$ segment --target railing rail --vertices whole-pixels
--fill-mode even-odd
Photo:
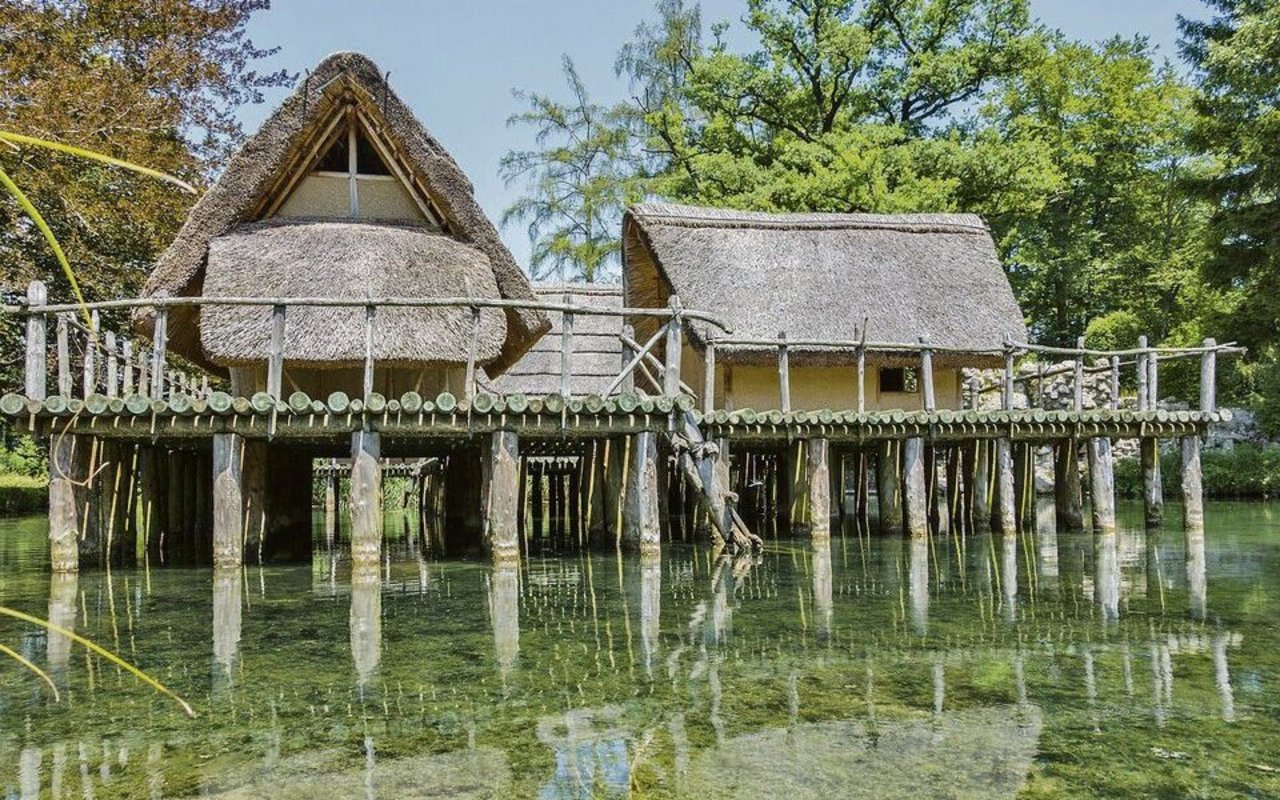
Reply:
[[[1159,364],[1175,359],[1200,359],[1200,410],[1216,411],[1216,357],[1244,353],[1244,348],[1207,339],[1198,347],[1151,346],[1143,336],[1135,349],[1103,350],[1085,347],[1081,338],[1074,349],[1008,341],[1000,348],[971,349],[935,343],[923,337],[913,343],[872,341],[863,336],[854,340],[792,338],[782,330],[775,339],[735,336],[727,324],[712,313],[683,307],[678,296],[672,296],[668,306],[655,308],[583,306],[566,293],[562,302],[461,296],[420,298],[248,297],[153,297],[101,301],[87,304],[92,320],[87,326],[77,316],[85,307],[78,304],[49,304],[45,286],[37,280],[29,286],[26,298],[0,307],[5,312],[26,316],[26,397],[44,401],[52,375],[59,395],[70,398],[75,392],[74,360],[78,355],[83,397],[100,394],[109,399],[137,395],[151,399],[208,397],[210,389],[209,377],[171,368],[167,355],[169,315],[173,309],[211,307],[258,307],[270,310],[267,320],[266,394],[278,402],[282,399],[289,309],[307,307],[364,309],[362,388],[366,399],[374,394],[378,308],[456,308],[471,312],[464,394],[468,400],[476,395],[479,367],[477,353],[482,309],[529,310],[561,315],[559,393],[568,402],[573,392],[576,317],[617,317],[623,349],[621,368],[601,397],[631,390],[638,371],[654,391],[666,396],[699,394],[704,413],[716,410],[716,363],[738,348],[773,349],[777,356],[778,408],[785,412],[792,408],[791,368],[796,355],[817,350],[852,351],[857,367],[856,386],[851,394],[860,413],[866,410],[866,355],[891,353],[897,361],[915,361],[922,408],[933,411],[937,405],[933,367],[936,356],[952,354],[1003,359],[1003,372],[994,381],[972,383],[964,388],[973,407],[984,392],[1001,391],[1001,407],[1011,408],[1016,386],[1070,373],[1075,411],[1083,410],[1085,376],[1110,372],[1111,405],[1117,407],[1122,368],[1135,368],[1138,410],[1154,410],[1159,399]],[[686,322],[702,322],[707,326],[703,350],[703,384],[699,393],[681,380],[681,358],[688,331]],[[148,309],[153,312],[150,343],[101,329],[101,312]],[[1013,369],[1018,355],[1063,356],[1074,363],[1020,375]],[[661,322],[646,343],[636,341],[628,320],[640,316]],[[57,368],[47,369],[51,348]],[[1086,359],[1105,359],[1104,365],[1086,364]]]

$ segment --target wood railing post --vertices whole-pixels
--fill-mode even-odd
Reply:
[[[778,335],[778,351],[777,356],[778,362],[779,387],[781,411],[788,414],[791,410],[791,391],[789,369],[789,353],[785,331],[780,331]]]
[[[1003,379],[1002,406],[1004,410],[1012,410],[1014,403],[1014,350],[1011,339],[1006,338],[1005,347],[1005,359]]]
[[[683,320],[682,319],[682,306],[678,295],[672,295],[670,299],[670,307],[672,314],[666,330],[666,341],[665,364],[663,378],[663,395],[674,397],[680,393],[680,380]]]
[[[1202,412],[1216,412],[1216,342],[1214,338],[1206,338],[1203,342],[1204,351],[1201,357],[1200,390],[1200,408]]]
[[[106,388],[106,397],[113,398],[118,397],[119,374],[118,369],[117,346],[116,337],[114,331],[107,331],[104,337]]]
[[[376,313],[376,307],[369,303],[365,308],[365,353],[362,385],[364,398],[366,402],[373,393],[374,387],[374,329]],[[470,397],[469,390],[473,376],[472,372],[474,359],[469,355],[467,370],[467,396]]]
[[[571,362],[573,350],[573,339],[574,315],[572,311],[565,311],[562,315],[562,329],[560,389],[560,394],[566,401],[570,399],[572,390],[571,383],[571,377],[572,373]],[[564,300],[565,304],[571,306],[571,297],[566,293]]]
[[[273,398],[280,399],[282,394],[284,354],[284,340],[285,336],[287,307],[282,304],[272,305],[271,324],[267,371],[267,384],[266,391]]]
[[[70,313],[62,313],[57,315],[56,324],[56,339],[58,386],[58,394],[64,397],[70,397],[72,393],[72,378],[70,366],[69,328],[70,322]]]
[[[1111,388],[1110,406],[1112,410],[1118,410],[1120,403],[1120,361],[1119,356],[1111,356],[1110,361],[1110,390]]]
[[[921,366],[921,381],[924,410],[930,412],[936,410],[936,401],[933,374],[932,352],[927,346],[927,339],[923,336],[918,339],[921,346],[920,360]]]
[[[1073,388],[1073,408],[1078,415],[1083,411],[1084,405],[1084,356],[1085,338],[1082,336],[1077,338],[1077,353],[1075,358]]]
[[[86,334],[83,357],[82,397],[86,398],[95,392],[97,383],[96,368],[96,354],[99,326],[99,314],[96,309],[91,312],[90,326]]]
[[[1139,352],[1136,357],[1137,387],[1137,402],[1139,411],[1145,411],[1149,409],[1148,378],[1149,374],[1147,364],[1148,355],[1146,351],[1148,343],[1148,336],[1140,335],[1138,342]]]
[[[1159,394],[1158,384],[1159,364],[1159,357],[1156,351],[1152,348],[1147,362],[1148,370],[1148,377],[1147,386],[1149,410],[1153,411],[1158,410]]]
[[[164,399],[164,385],[166,369],[167,323],[168,308],[156,308],[154,320],[152,360],[151,369],[151,399]]]
[[[636,354],[632,352],[631,346],[624,341],[621,352],[620,369],[627,370],[620,379],[619,390],[625,393],[633,392],[635,387],[634,373],[628,368]],[[635,340],[634,326],[628,322],[623,323],[623,335],[625,340]]]
[[[857,392],[857,410],[859,414],[864,414],[866,410],[866,352],[863,346],[856,347],[856,370]]]
[[[28,285],[27,302],[29,311],[26,328],[25,371],[25,394],[29,399],[43,401],[47,395],[47,322],[45,314],[38,310],[47,303],[47,288],[42,281],[33,281]]]
[[[713,335],[708,332],[704,354],[703,387],[703,414],[711,414],[715,408],[716,362],[716,343]]]
[[[134,354],[132,340],[126,338],[122,343],[123,385],[123,395],[127,397],[136,392]]]
[[[471,321],[467,363],[465,373],[463,395],[468,402],[475,396],[478,340],[481,321],[481,308],[477,306],[471,306]]]

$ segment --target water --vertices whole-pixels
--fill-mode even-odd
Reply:
[[[0,603],[58,620],[131,659],[194,703],[196,720],[109,663],[31,625],[0,619],[0,640],[50,672],[63,694],[58,704],[38,678],[10,661],[0,661],[0,797],[156,797],[691,797],[1193,797],[1280,796],[1280,632],[1280,505],[1211,505],[1203,549],[1173,530],[1147,537],[1137,508],[1122,509],[1123,530],[1113,537],[1053,535],[1050,508],[1039,534],[938,539],[925,543],[847,533],[823,549],[802,541],[772,543],[760,563],[711,560],[703,548],[669,547],[659,562],[587,555],[528,560],[519,570],[496,571],[482,563],[424,561],[406,541],[392,541],[382,570],[353,576],[345,558],[319,550],[311,565],[255,567],[217,577],[208,569],[157,569],[49,578],[42,519],[0,520]]]

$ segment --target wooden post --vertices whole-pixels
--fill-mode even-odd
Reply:
[[[520,468],[519,442],[516,432],[499,430],[492,433],[487,470],[487,493],[484,525],[485,529],[484,545],[494,562],[512,563],[519,560]]]
[[[927,536],[929,531],[928,518],[928,492],[925,473],[924,443],[920,437],[909,437],[902,443],[903,486],[905,527],[908,534],[912,536]]]
[[[166,369],[167,323],[168,309],[163,307],[157,307],[155,311],[153,323],[153,339],[151,373],[151,389],[150,398],[155,399],[164,399],[164,380]]]
[[[683,327],[681,302],[678,295],[672,295],[670,299],[670,307],[672,314],[666,329],[665,360],[663,379],[663,394],[672,398],[680,394],[681,384],[682,328]]]
[[[631,450],[626,481],[622,538],[627,548],[645,554],[655,554],[660,552],[660,524],[657,434],[652,431],[644,431],[631,436]]]
[[[623,334],[623,341],[621,349],[619,370],[625,370],[617,390],[624,393],[633,392],[635,388],[634,371],[630,368],[635,355],[626,341],[635,341],[635,329],[630,323],[624,323],[622,328]]]
[[[1184,504],[1184,530],[1189,533],[1204,533],[1204,521],[1203,486],[1199,436],[1192,435],[1181,438],[1182,487]]]
[[[1216,412],[1216,341],[1212,338],[1206,338],[1203,342],[1204,351],[1201,357],[1200,390],[1200,411],[1205,412]]]
[[[1112,356],[1110,360],[1110,408],[1114,411],[1119,409],[1120,403],[1120,360],[1118,356]]]
[[[1084,405],[1084,355],[1085,337],[1077,337],[1077,352],[1074,367],[1073,394],[1073,404],[1074,410],[1078,415],[1083,411]]]
[[[791,409],[791,392],[789,370],[789,355],[785,332],[781,331],[778,335],[779,344],[777,353],[779,382],[780,406],[782,413],[789,413]]]
[[[275,399],[281,399],[282,390],[284,355],[284,346],[287,306],[281,304],[273,305],[271,319],[272,325],[270,335],[266,392]]]
[[[1145,437],[1140,440],[1140,452],[1143,477],[1145,517],[1146,527],[1160,527],[1163,522],[1163,485],[1160,460],[1159,441],[1156,437]]]
[[[119,393],[118,357],[116,335],[111,331],[107,331],[104,336],[106,385],[106,397],[115,398]]]
[[[812,438],[806,441],[805,452],[805,467],[807,488],[807,526],[809,535],[815,540],[829,539],[831,534],[832,499],[831,493],[830,442],[825,438]]]
[[[376,562],[380,561],[383,530],[380,455],[380,434],[375,431],[353,431],[351,439],[352,464],[350,481],[351,555],[353,561]]]
[[[1013,450],[1013,442],[1007,438],[996,439],[996,464],[998,512],[996,520],[1002,533],[1016,533],[1018,518],[1015,495],[1015,484]]]
[[[901,490],[901,473],[898,462],[898,443],[893,441],[884,441],[879,444],[876,473],[880,528],[884,532],[901,532],[903,527],[903,512]]]
[[[808,475],[806,467],[806,444],[804,440],[798,439],[788,443],[785,461],[787,497],[788,502],[787,520],[792,535],[801,535],[807,532],[809,489],[807,482]]]
[[[91,492],[84,485],[90,472],[92,442],[89,438],[67,434],[55,434],[51,441],[49,465],[49,533],[51,568],[54,573],[73,573],[78,570],[82,537],[93,526],[92,509],[88,501]]]
[[[984,532],[990,529],[992,520],[991,499],[991,489],[992,443],[988,440],[978,439],[973,444],[972,488],[970,492],[970,506],[974,531]]]
[[[572,311],[567,311],[562,314],[562,332],[560,375],[560,395],[567,401],[571,396],[571,377],[572,373],[571,362],[573,350],[573,343],[574,315]],[[571,305],[571,297],[566,293],[563,300],[566,305]]]
[[[240,566],[243,562],[244,522],[244,488],[242,467],[244,454],[244,438],[237,433],[214,433],[212,437],[213,509],[213,559],[215,568],[232,568]]]
[[[32,281],[28,287],[27,297],[29,313],[26,324],[25,373],[25,394],[28,399],[43,401],[47,396],[47,322],[46,315],[38,309],[47,304],[47,288],[42,281]]]
[[[95,363],[99,322],[98,310],[94,309],[91,313],[90,329],[86,334],[83,357],[82,397],[86,398],[97,390]]]
[[[1148,410],[1154,411],[1158,410],[1159,396],[1159,357],[1153,348],[1147,360],[1148,376],[1147,386],[1148,400]]]
[[[374,391],[374,331],[376,312],[376,307],[371,304],[365,306],[365,349],[362,386],[364,399],[367,401]],[[474,359],[469,357],[468,363],[467,386],[464,393],[469,399],[473,376]]]
[[[135,381],[135,366],[133,346],[132,340],[126,338],[122,343],[122,363],[123,367],[122,384],[122,391],[126,397],[138,393]]]
[[[1145,411],[1152,407],[1149,401],[1147,384],[1149,375],[1147,364],[1148,355],[1146,351],[1148,340],[1147,336],[1141,335],[1138,342],[1139,352],[1136,357],[1137,389],[1137,403],[1139,411]]]
[[[920,378],[923,394],[923,407],[925,411],[930,412],[936,410],[936,402],[933,375],[932,354],[926,345],[927,341],[925,337],[920,337],[919,342],[921,346],[921,374]]]
[[[712,335],[708,333],[704,354],[703,395],[703,414],[711,414],[715,409],[716,359],[716,344]]]
[[[72,379],[70,365],[69,328],[70,314],[65,312],[57,315],[56,322],[56,348],[58,384],[58,394],[64,397],[72,397]]]
[[[857,410],[860,415],[866,413],[866,388],[865,384],[866,372],[866,355],[865,348],[860,345],[856,350],[856,357],[857,361],[856,369],[857,391]]]
[[[1084,527],[1080,473],[1078,461],[1078,441],[1072,437],[1054,443],[1054,464],[1055,470],[1054,489],[1057,523],[1060,530],[1081,531]]]
[[[1005,361],[1003,377],[1003,383],[1002,406],[1004,410],[1012,410],[1014,402],[1014,350],[1011,341],[1006,338],[1005,349]]]
[[[1114,471],[1111,442],[1107,436],[1092,437],[1088,442],[1088,454],[1092,508],[1092,518],[1094,533],[1114,532],[1116,528],[1116,518],[1114,480]]]

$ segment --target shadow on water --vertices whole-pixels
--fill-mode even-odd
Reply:
[[[33,675],[0,667],[0,794],[6,797],[758,797],[931,797],[1273,795],[1280,793],[1280,725],[1275,692],[1280,669],[1275,599],[1280,584],[1279,523],[1271,506],[1211,506],[1207,536],[1142,530],[1139,509],[1126,508],[1118,533],[1058,532],[1050,504],[1019,534],[957,532],[914,538],[874,535],[851,524],[829,542],[774,539],[761,557],[719,557],[696,545],[672,545],[651,559],[570,551],[503,567],[439,557],[440,537],[392,514],[381,563],[354,566],[343,547],[340,521],[318,517],[311,565],[136,570],[49,577],[40,520],[0,521],[1,602],[41,613],[128,656],[193,701],[201,715],[193,723],[63,637],[4,620],[0,639],[49,671],[66,698],[56,705]]]

